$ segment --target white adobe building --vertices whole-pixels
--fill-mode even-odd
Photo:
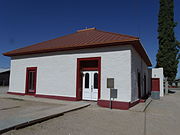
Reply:
[[[11,57],[11,62],[10,85],[8,93],[13,94],[26,95],[30,95],[39,97],[52,98],[64,100],[78,101],[81,100],[92,100],[97,101],[97,104],[104,107],[109,107],[110,91],[107,87],[107,78],[114,78],[114,88],[117,89],[117,98],[112,103],[112,108],[121,109],[127,109],[138,103],[141,99],[146,97],[150,93],[149,82],[148,66],[151,66],[151,63],[146,52],[137,37],[102,31],[91,27],[90,29],[80,30],[74,33],[54,39],[8,52],[3,55]]]

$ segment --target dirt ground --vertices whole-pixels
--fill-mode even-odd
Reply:
[[[153,101],[147,109],[146,111],[147,113],[146,122],[147,120],[147,133],[150,133],[147,135],[180,135],[180,92],[179,90],[175,92],[177,93],[171,94],[170,94],[159,100],[155,101]]]
[[[5,135],[49,135],[47,134],[54,135],[133,135],[171,135],[180,135],[180,116],[179,118],[180,112],[180,92],[177,93],[166,96],[156,101],[152,101],[148,108],[147,108],[146,112],[137,112],[118,110],[111,110],[107,108],[103,108],[99,107],[94,103],[89,107],[76,111],[68,113],[63,116],[52,119],[32,126],[17,130],[10,131],[4,134]]]

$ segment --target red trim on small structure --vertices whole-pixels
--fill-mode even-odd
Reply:
[[[73,101],[77,101],[76,98],[77,97],[68,97],[60,96],[46,95],[36,94],[35,97],[46,98],[55,99],[62,100]]]
[[[154,91],[160,91],[160,78],[151,78],[151,90]]]
[[[176,86],[168,86],[168,88],[179,88]]]
[[[133,102],[128,102],[116,101],[112,101],[112,109],[116,109],[127,110],[131,107],[132,107],[140,102],[139,101],[138,99],[137,101]],[[98,100],[97,104],[102,107],[110,108],[110,101],[108,100]]]
[[[24,96],[26,94],[24,93],[11,92],[7,92],[7,94],[19,95]]]
[[[96,69],[98,72],[98,85],[99,83],[98,88],[98,99],[100,99],[101,87],[101,57],[92,57],[88,58],[77,58],[77,68],[76,83],[76,100],[82,100],[82,88],[79,86],[81,86],[80,82],[81,84],[81,71],[84,69],[94,69],[94,70]],[[80,62],[85,61],[93,61],[96,60],[98,61],[98,66],[97,68],[82,68],[81,70]]]

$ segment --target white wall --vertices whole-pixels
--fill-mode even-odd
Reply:
[[[132,66],[132,71],[131,69],[132,75],[131,73],[132,77],[132,101],[134,101],[138,99],[138,72],[140,72],[141,78],[140,76],[141,80],[140,80],[141,82],[141,95],[145,94],[144,91],[144,75],[146,75],[146,93],[147,91],[146,95],[148,93],[149,89],[150,89],[148,84],[149,82],[148,80],[149,76],[148,71],[148,67],[147,65],[141,57],[136,51],[132,46],[131,52],[132,50],[132,56],[131,54],[132,61],[131,65],[132,64],[131,68]]]
[[[118,90],[118,96],[117,101],[124,101],[128,102],[131,101],[131,46],[125,45],[127,46],[121,46],[101,48],[92,49],[88,49],[69,51],[58,52],[42,54],[37,55],[21,56],[17,56],[12,58],[11,63],[11,68],[10,87],[9,92],[16,92],[25,93],[26,67],[37,67],[37,83],[36,92],[37,94],[52,95],[72,97],[76,97],[76,80],[77,62],[77,58],[96,57],[101,57],[101,99],[109,100],[109,89],[106,88],[107,78],[115,78],[115,86]]]
[[[163,83],[164,77],[163,72],[163,68],[152,68],[152,78],[160,78],[160,95],[161,97],[164,96],[164,87]]]

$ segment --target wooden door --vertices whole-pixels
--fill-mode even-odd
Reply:
[[[152,78],[151,81],[151,86],[152,84],[151,89],[153,91],[160,91],[160,79],[158,78]]]

